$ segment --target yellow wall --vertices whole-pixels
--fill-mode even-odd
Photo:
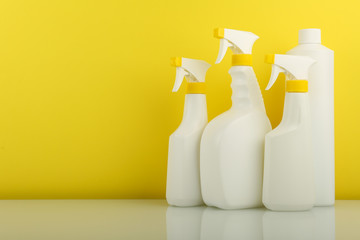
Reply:
[[[214,64],[218,49],[219,41],[213,37],[213,28],[222,27],[252,31],[261,37],[254,45],[254,68],[263,91],[270,73],[270,66],[263,63],[265,53],[284,53],[297,44],[297,31],[302,28],[315,27],[322,29],[323,43],[328,47],[335,50],[336,58],[335,86],[336,138],[336,198],[341,199],[360,199],[360,154],[358,150],[360,130],[359,95],[360,81],[358,76],[360,47],[359,12],[360,2],[356,0],[332,1],[303,0],[298,2],[286,0],[265,1],[247,0],[185,0],[181,1],[85,0],[1,0],[0,6],[0,198],[164,198],[165,191],[168,136],[176,129],[181,120],[184,97],[184,87],[176,94],[171,93],[175,72],[168,62],[171,56],[180,56],[202,59]],[[227,73],[230,66],[230,53],[223,62],[210,68],[207,75],[208,91],[208,111],[210,120],[230,107],[231,103],[230,77]],[[263,92],[268,114],[275,127],[281,119],[284,93],[283,82],[279,81],[270,92]]]

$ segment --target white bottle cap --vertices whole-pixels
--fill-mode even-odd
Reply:
[[[221,62],[226,53],[228,48],[232,50],[235,55],[244,54],[248,54],[248,55],[252,53],[252,48],[254,43],[259,37],[253,33],[249,32],[229,29],[218,28],[214,30],[214,35],[215,37],[220,39],[220,47],[218,56],[216,62],[216,64]]]
[[[269,54],[271,55],[266,55],[265,62],[272,64],[272,68],[270,80],[266,89],[266,91],[270,89],[277,79],[280,73],[285,73],[286,80],[301,80],[297,86],[293,86],[293,89],[300,92],[307,91],[307,82],[305,87],[303,84],[308,78],[309,70],[310,66],[316,62],[315,60],[310,57],[306,56],[285,55],[281,54]]]
[[[175,67],[176,67],[176,74],[175,83],[174,87],[172,91],[176,93],[179,89],[183,81],[184,77],[185,77],[188,82],[205,82],[205,76],[208,69],[211,65],[204,61],[200,60],[186,58],[180,57],[176,57],[171,59],[171,65]]]
[[[298,43],[301,44],[317,43],[320,44],[321,42],[321,30],[319,29],[300,29],[299,32]]]

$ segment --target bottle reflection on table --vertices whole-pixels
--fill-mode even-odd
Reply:
[[[215,208],[207,207],[203,214],[201,234],[201,240],[210,240],[233,239],[243,239],[262,240],[262,217],[265,210],[262,208],[254,209],[232,210],[223,210]]]
[[[198,207],[182,208],[169,206],[166,214],[167,240],[230,240],[234,239],[255,240],[335,240],[335,207],[316,207],[309,211],[299,212],[276,212],[267,210],[263,208],[238,210],[223,210],[211,207]]]
[[[168,206],[166,214],[166,218],[167,240],[200,240],[201,224],[203,211],[207,208],[203,206],[199,207],[178,207]]]
[[[335,211],[334,207],[316,207],[309,211],[299,212],[279,212],[265,211],[263,218],[263,228],[264,240],[309,240],[335,240]]]

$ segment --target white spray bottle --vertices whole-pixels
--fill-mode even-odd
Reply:
[[[211,65],[204,61],[185,58],[173,58],[172,65],[176,67],[176,77],[173,92],[178,91],[185,77],[187,81],[187,93],[185,97],[185,104],[182,122],[176,131],[170,137],[169,143],[168,164],[166,194],[166,199],[170,205],[179,206],[194,206],[203,204],[200,186],[200,172],[199,168],[200,148],[200,142],[203,131],[208,121],[207,116],[207,110],[205,90],[205,76],[208,69]]]
[[[309,98],[311,115],[313,144],[314,148],[315,180],[315,206],[329,206],[334,204],[335,200],[335,178],[334,173],[335,169],[334,142],[334,51],[326,47],[321,44],[321,33],[320,29],[303,29],[299,31],[299,45],[286,53],[292,55],[309,56],[317,61],[311,68],[309,74]]]
[[[303,56],[279,55],[279,54],[266,56],[266,62],[272,64],[272,71],[269,83],[266,89],[270,89],[281,72],[285,73],[286,77],[286,90],[284,107],[282,120],[278,127],[266,135],[265,140],[264,184],[263,185],[263,203],[268,209],[276,211],[301,211],[311,209],[315,203],[314,180],[314,168],[311,129],[311,122],[308,91],[308,74],[310,66],[316,61],[311,58]]]
[[[200,168],[202,195],[205,203],[209,206],[214,206],[225,209],[237,209],[257,207],[262,206],[262,182],[264,151],[264,135],[271,130],[271,125],[266,113],[260,89],[254,72],[252,66],[252,46],[259,37],[250,32],[240,31],[228,29],[215,29],[215,37],[220,38],[220,50],[216,63],[220,63],[229,47],[234,52],[232,63],[229,73],[232,77],[232,106],[229,110],[213,119],[207,126],[204,131],[201,142],[200,155]]]

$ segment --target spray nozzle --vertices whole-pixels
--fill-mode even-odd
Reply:
[[[218,56],[216,60],[216,63],[220,63],[224,57],[229,47],[232,50],[234,54],[251,54],[252,52],[252,48],[254,43],[259,37],[251,32],[241,31],[229,29],[218,28],[214,30],[214,37],[219,38],[220,40],[220,47]]]
[[[280,54],[269,54],[271,55],[266,55],[265,60],[266,63],[272,64],[272,70],[270,79],[268,84],[266,90],[270,89],[277,79],[279,74],[282,72],[286,74],[286,80],[307,80],[308,78],[309,69],[312,64],[316,62],[315,60],[309,57],[305,56],[284,55]]]
[[[176,77],[174,86],[172,91],[177,92],[181,85],[185,76],[188,82],[205,82],[205,76],[208,69],[211,65],[204,61],[200,60],[185,58],[180,57],[176,57],[171,59],[171,65],[175,67],[176,67]]]

